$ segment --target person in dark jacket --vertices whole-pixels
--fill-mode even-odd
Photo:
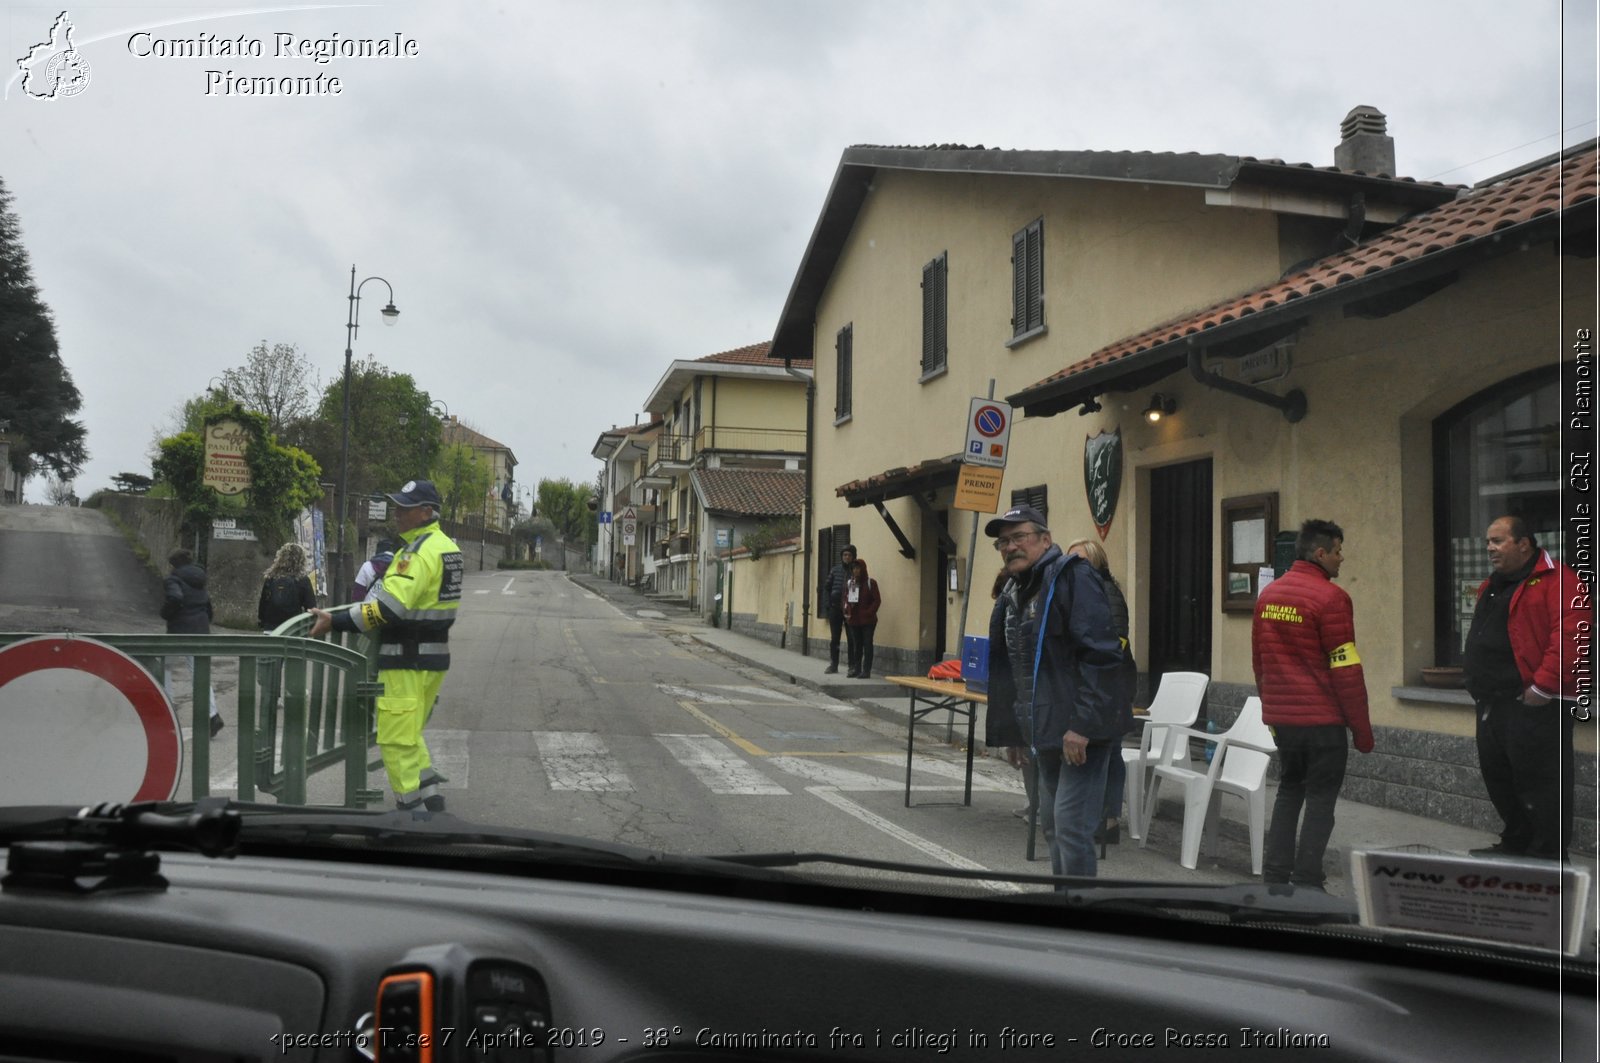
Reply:
[[[877,583],[870,577],[865,561],[857,557],[853,564],[851,576],[846,587],[844,609],[848,646],[848,677],[870,678],[873,660],[874,638],[881,596]]]
[[[990,618],[989,730],[994,734],[996,718],[1011,710],[1017,740],[992,744],[1026,745],[1036,764],[1041,823],[1051,840],[1051,861],[1054,874],[1093,877],[1097,870],[1093,835],[1102,818],[1107,768],[1125,730],[1115,692],[1122,657],[1102,582],[1085,559],[1064,554],[1053,542],[1042,515],[1024,505],[1010,510],[985,525],[1011,577]],[[1015,751],[1007,753],[1015,765],[1021,758]]]
[[[172,551],[168,558],[170,570],[164,581],[164,594],[160,615],[166,621],[168,634],[208,634],[213,611],[207,588],[207,575],[205,569],[194,562],[190,552],[180,547]],[[213,685],[209,692],[210,732],[213,737],[223,728],[224,724],[217,707]],[[170,670],[163,659],[163,684],[170,699],[173,695]],[[192,676],[195,668],[195,656],[186,656]]]
[[[1263,877],[1266,883],[1285,883],[1319,890],[1324,887],[1323,859],[1334,823],[1334,809],[1346,770],[1348,729],[1359,752],[1371,753],[1373,741],[1363,669],[1355,644],[1352,601],[1347,593],[1333,584],[1342,566],[1343,531],[1336,523],[1310,519],[1303,524],[1296,541],[1297,561],[1258,595],[1252,630],[1253,669],[1261,700],[1263,721],[1272,729],[1280,760],[1280,783],[1265,841]]]
[[[286,542],[279,548],[272,563],[264,574],[258,610],[258,623],[264,632],[271,632],[289,619],[303,614],[316,605],[316,597],[307,568],[307,557],[304,548],[295,542]],[[281,688],[282,658],[261,658],[258,662],[257,674],[262,693],[261,705],[268,709],[276,703]]]
[[[1129,609],[1123,592],[1109,569],[1109,559],[1101,543],[1092,539],[1081,539],[1069,545],[1066,552],[1086,559],[1101,579],[1111,613],[1113,631],[1117,635],[1124,657],[1120,671],[1120,681],[1117,687],[1117,706],[1125,724],[1124,733],[1133,726],[1133,706],[1137,682],[1137,667],[1131,651]],[[1096,834],[1096,840],[1103,846],[1120,842],[1120,819],[1126,783],[1126,765],[1120,747],[1113,752],[1108,765],[1103,824]]]
[[[841,637],[844,627],[844,595],[857,550],[851,545],[845,545],[840,550],[840,559],[819,586],[818,591],[819,608],[825,609],[830,628],[830,663],[823,674],[835,674],[838,670]]]

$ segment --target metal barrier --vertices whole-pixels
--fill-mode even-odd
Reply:
[[[237,799],[253,801],[258,791],[272,795],[282,804],[305,804],[310,774],[342,762],[345,770],[343,806],[357,809],[381,800],[383,792],[367,788],[369,750],[374,745],[373,705],[383,686],[376,680],[377,640],[350,633],[325,640],[305,637],[312,619],[301,614],[268,634],[158,634],[80,633],[115,648],[138,660],[159,682],[164,682],[166,659],[193,656],[192,697],[191,789],[194,800],[209,795],[211,774],[209,716],[212,664],[217,658],[238,658],[239,674],[236,718],[230,722],[238,734]],[[62,636],[60,632],[0,634],[0,646],[40,635]]]

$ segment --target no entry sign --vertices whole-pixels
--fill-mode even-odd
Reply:
[[[97,803],[103,801],[169,800],[175,795],[182,769],[183,743],[177,715],[158,682],[130,656],[104,643],[81,637],[43,636],[20,641],[0,650],[0,725],[6,737],[0,744],[0,805]]]

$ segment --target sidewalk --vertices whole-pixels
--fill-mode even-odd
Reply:
[[[628,614],[669,621],[698,642],[748,666],[759,668],[782,680],[858,705],[875,717],[897,727],[903,737],[907,725],[909,697],[902,689],[881,680],[860,681],[825,674],[827,641],[812,639],[812,657],[735,632],[711,627],[697,614],[652,600],[630,588],[592,575],[568,573],[569,580],[607,599]],[[1462,852],[1496,842],[1495,836],[1473,829],[1341,798],[1336,808],[1336,824],[1325,860],[1329,891],[1348,897],[1349,850],[1354,849],[1418,848]],[[1247,820],[1242,800],[1224,798],[1221,803],[1223,862],[1249,870]],[[1176,865],[1176,834],[1181,830],[1182,808],[1177,798],[1163,798],[1157,811],[1151,851],[1165,838],[1173,839],[1170,857]],[[946,732],[937,726],[919,726],[919,739],[944,738]],[[1275,783],[1267,782],[1266,807],[1269,822],[1276,793]],[[1574,862],[1595,874],[1595,858],[1575,855]],[[983,751],[981,713],[976,730],[979,754]],[[954,731],[957,746],[964,741],[964,723]],[[1205,868],[1208,859],[1203,850],[1199,864]]]

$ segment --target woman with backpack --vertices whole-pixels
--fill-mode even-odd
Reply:
[[[280,547],[271,565],[265,572],[258,610],[258,622],[263,631],[269,633],[288,620],[315,606],[317,600],[307,570],[307,556],[305,550],[297,542],[287,542]],[[279,695],[282,664],[281,658],[265,658],[258,665],[263,711],[273,705]]]
[[[265,572],[258,610],[258,622],[263,631],[271,631],[287,620],[315,606],[316,599],[309,575],[306,573],[307,561],[305,550],[297,542],[287,542],[280,547],[271,565]]]

